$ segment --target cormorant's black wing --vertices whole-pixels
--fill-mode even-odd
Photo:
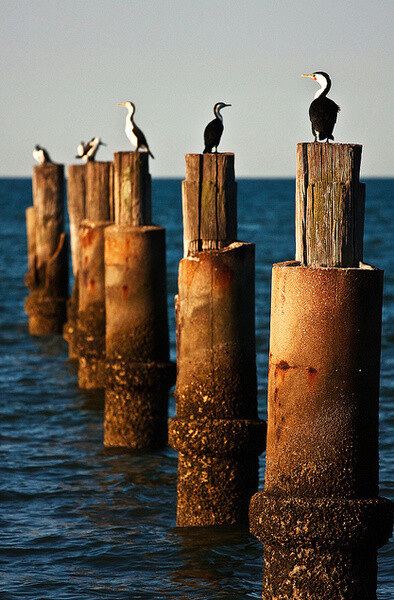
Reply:
[[[212,152],[213,147],[217,147],[220,142],[221,137],[224,128],[222,122],[216,118],[209,122],[204,131],[204,145],[205,143],[204,153],[208,153]]]
[[[309,113],[310,119],[314,130],[320,132],[320,139],[324,135],[323,139],[331,135],[337,119],[337,115],[340,109],[338,105],[332,100],[326,97],[316,99],[310,104]]]
[[[81,156],[86,156],[87,153],[91,147],[91,141],[90,141],[86,143],[83,148],[83,155]]]
[[[50,163],[51,161],[51,159],[48,152],[45,148],[42,148],[42,150],[44,157],[44,161]]]
[[[148,149],[148,144],[144,134],[143,133],[134,123],[133,131],[138,141],[138,147],[142,146]]]

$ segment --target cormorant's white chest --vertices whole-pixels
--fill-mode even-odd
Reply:
[[[132,122],[130,118],[128,116],[126,119],[125,133],[132,145],[136,147],[138,146],[138,140],[135,134],[134,133],[134,127]]]
[[[38,149],[34,149],[33,152],[33,156],[36,161],[40,164],[44,164],[45,160],[45,158],[44,153],[42,149],[36,150]]]

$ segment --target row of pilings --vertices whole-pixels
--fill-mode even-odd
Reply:
[[[378,495],[378,413],[383,272],[363,263],[365,186],[359,181],[361,145],[305,143],[297,147],[296,218],[296,260],[273,265],[272,284],[265,489],[258,493],[258,457],[265,448],[266,424],[258,418],[255,338],[254,245],[237,240],[237,195],[233,154],[186,154],[186,178],[182,185],[184,256],[180,262],[176,300],[177,373],[169,358],[166,288],[165,229],[151,223],[151,185],[147,153],[117,152],[113,161],[69,166],[67,191],[74,289],[68,300],[67,242],[64,227],[63,166],[50,164],[33,168],[33,206],[27,210],[28,262],[26,310],[31,334],[63,333],[69,345],[69,356],[79,362],[78,382],[81,388],[105,388],[104,445],[111,447],[136,448],[161,447],[168,442],[178,453],[177,526],[239,524],[249,521],[251,531],[264,545],[263,599],[376,600],[377,549],[388,541],[392,527],[392,503]],[[176,414],[167,425],[168,393],[175,381]]]

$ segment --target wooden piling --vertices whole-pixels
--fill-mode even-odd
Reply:
[[[80,227],[80,253],[78,275],[79,302],[77,323],[76,344],[79,361],[78,382],[80,388],[87,389],[104,388],[105,384],[105,283],[104,260],[104,230],[112,223],[108,221],[95,221],[83,220]]]
[[[113,163],[108,161],[102,162],[91,161],[86,164],[86,188],[85,211],[85,218],[93,222],[98,221],[114,221],[114,192],[113,169]]]
[[[71,165],[68,167],[67,190],[67,203],[70,228],[70,243],[71,249],[72,267],[74,278],[77,278],[79,259],[79,228],[81,223],[86,217],[85,203],[86,191],[86,164],[81,165]]]
[[[296,261],[277,264],[273,266],[269,365],[267,455],[264,491],[253,496],[250,508],[251,531],[264,545],[263,599],[282,597],[295,600],[301,597],[328,600],[339,598],[346,600],[376,600],[376,550],[388,540],[392,525],[392,503],[378,496],[378,412],[383,272],[362,263],[364,194],[349,192],[360,188],[358,177],[361,155],[361,146],[330,144],[299,144],[298,149],[298,174],[303,173],[304,184],[297,180],[296,214],[305,216],[297,243],[298,257],[311,262],[303,265]],[[333,178],[344,181],[347,193],[340,186],[334,194]]]
[[[178,452],[178,489],[177,526],[245,523],[250,498],[257,489],[258,477],[258,456],[265,448],[265,423],[257,418],[257,395],[254,316],[254,245],[236,241],[236,185],[234,181],[234,155],[186,155],[186,182],[183,182],[184,248],[185,257],[180,262],[176,302],[177,344],[176,418],[170,419],[169,442]]]
[[[354,144],[337,144],[299,143],[297,147],[296,210],[296,258],[302,265],[336,267],[358,267],[363,258],[363,245],[365,186],[359,180],[362,146]]]
[[[43,335],[53,333],[61,333],[66,316],[66,303],[68,295],[67,237],[64,231],[64,166],[52,163],[34,167],[32,184],[33,190],[33,207],[26,212],[28,244],[28,272],[25,280],[30,292],[25,302],[25,310],[29,318],[29,332],[34,335]]]
[[[147,154],[136,152],[117,152],[114,159],[115,203],[116,224],[105,231],[106,299],[106,341],[107,371],[104,434],[104,444],[108,446],[139,449],[163,446],[167,443],[167,427],[168,393],[175,380],[175,365],[169,359],[169,347],[166,284],[165,231],[162,227],[151,225],[151,201]]]
[[[151,177],[149,173],[149,158],[148,153],[136,152],[116,152],[114,155],[114,220],[117,225],[143,226],[152,224],[151,205]]]
[[[74,282],[73,289],[67,304],[67,320],[63,328],[63,337],[68,343],[70,359],[77,359],[78,355],[76,344],[76,339],[78,308],[78,275],[79,253],[79,228],[81,223],[85,218],[86,175],[86,165],[81,165],[71,165],[68,167],[67,190],[67,202],[69,218],[72,267]]]
[[[237,239],[237,185],[235,181],[234,164],[234,154],[227,153],[223,154],[186,154],[186,178],[182,183],[182,195],[184,256],[203,250],[218,249],[226,247],[233,241]]]

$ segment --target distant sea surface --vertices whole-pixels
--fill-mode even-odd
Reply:
[[[245,530],[236,528],[175,528],[177,455],[170,447],[157,452],[128,453],[106,450],[103,446],[103,395],[78,391],[76,367],[69,362],[67,344],[59,337],[35,338],[28,335],[28,323],[23,307],[27,291],[23,283],[27,265],[25,210],[31,203],[31,179],[0,179],[0,220],[1,234],[0,257],[0,412],[0,546],[1,557],[0,600],[154,600],[171,599],[194,600],[240,600],[261,598],[262,574],[262,545]],[[238,183],[239,240],[256,243],[256,324],[260,415],[265,417],[268,355],[270,276],[272,263],[294,258],[294,181],[287,179],[240,179]],[[385,270],[380,415],[380,494],[393,499],[393,462],[394,422],[393,410],[394,274],[393,264],[394,214],[394,179],[366,179],[367,188],[364,261]],[[177,288],[178,263],[182,256],[181,196],[180,180],[153,180],[154,221],[167,228],[168,303],[170,322],[172,360],[175,359],[174,298]],[[394,546],[392,542],[379,551],[379,600],[394,599]],[[263,488],[264,460],[261,456],[260,488]],[[171,397],[170,416],[174,414],[174,401]]]

